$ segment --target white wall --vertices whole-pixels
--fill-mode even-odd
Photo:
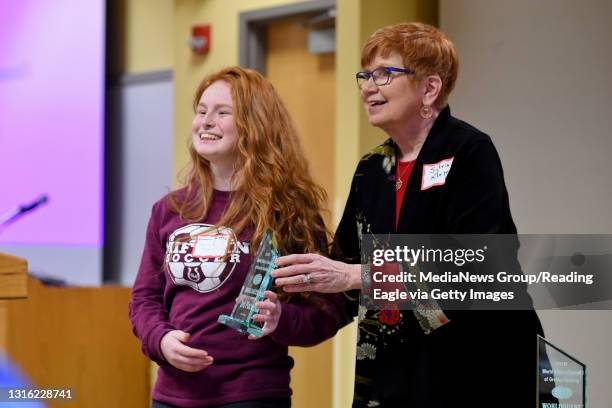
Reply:
[[[441,0],[441,27],[455,43],[460,55],[460,75],[456,89],[451,98],[453,113],[489,133],[494,139],[503,159],[513,211],[520,233],[612,233],[612,219],[609,212],[612,188],[609,158],[612,151],[610,99],[612,95],[612,57],[610,41],[612,37],[612,2],[605,0],[515,0],[511,1],[467,0]]]
[[[457,86],[450,100],[452,113],[490,134],[502,157],[515,222],[521,233],[612,233],[610,203],[612,199],[612,184],[609,158],[612,154],[612,112],[610,105],[612,94],[612,2],[605,0],[511,0],[440,0],[440,21],[442,29],[456,45],[460,58],[460,72]],[[608,407],[612,398],[612,382],[609,377],[612,366],[612,311],[539,311],[548,339],[588,364],[588,406],[593,407]]]
[[[131,287],[137,273],[144,244],[146,228],[153,204],[171,190],[173,177],[173,137],[174,93],[173,74],[170,70],[149,73],[124,75],[119,82],[110,88],[109,96],[109,129],[107,133],[111,143],[107,154],[112,158],[108,164],[109,178],[106,193],[110,202],[107,208],[104,269],[106,282],[112,282]]]

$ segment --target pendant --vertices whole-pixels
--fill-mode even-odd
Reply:
[[[395,184],[396,191],[399,191],[402,187],[403,183],[401,179],[398,179]]]

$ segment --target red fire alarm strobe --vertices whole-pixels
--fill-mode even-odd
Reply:
[[[191,48],[194,53],[199,54],[205,54],[210,51],[211,37],[211,26],[207,24],[205,25],[197,25],[192,27],[192,34],[189,40],[188,39],[188,44]]]

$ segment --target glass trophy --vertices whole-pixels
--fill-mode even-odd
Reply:
[[[264,292],[270,289],[273,283],[273,279],[271,273],[275,266],[275,261],[279,256],[276,241],[271,231],[267,230],[264,235],[243,285],[240,294],[231,314],[232,315],[220,315],[217,321],[242,333],[250,334],[260,338],[262,335],[262,324],[253,321],[252,316],[260,312],[255,306],[258,301],[264,300]]]
[[[586,366],[557,347],[553,345],[542,337],[538,335],[538,388],[537,395],[538,399],[537,408],[558,408],[563,407],[584,408],[586,403]]]

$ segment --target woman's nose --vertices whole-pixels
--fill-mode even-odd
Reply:
[[[376,93],[378,88],[376,84],[374,82],[372,77],[369,78],[369,79],[362,84],[361,89],[360,89],[363,96],[366,96],[373,93]]]

